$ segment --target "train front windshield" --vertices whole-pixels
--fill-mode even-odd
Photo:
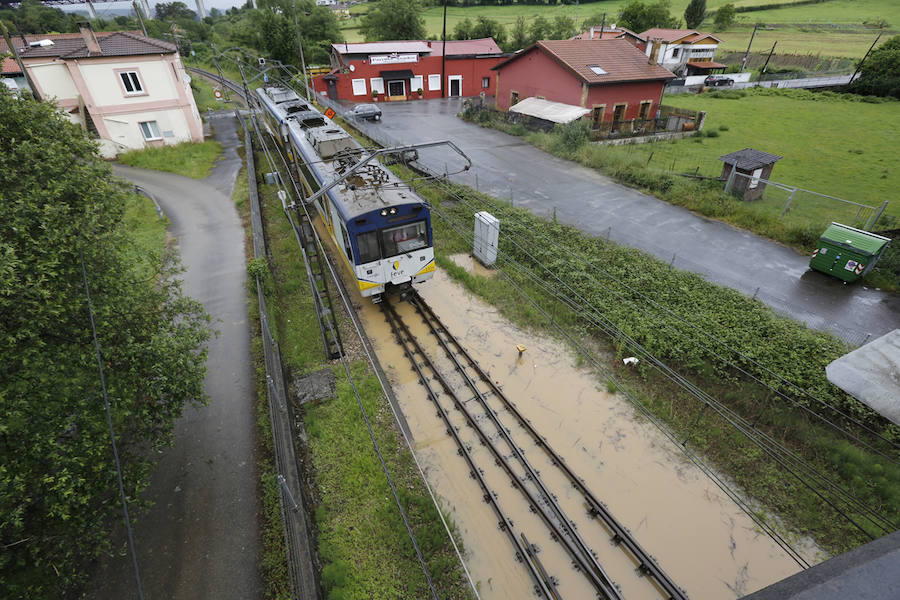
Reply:
[[[425,220],[403,225],[365,233],[357,235],[357,240],[360,263],[363,264],[424,248],[428,246],[428,237]]]
[[[382,230],[381,235],[383,250],[386,258],[420,249],[426,247],[428,243],[426,229],[426,225],[424,221],[420,221],[413,223],[399,226]]]

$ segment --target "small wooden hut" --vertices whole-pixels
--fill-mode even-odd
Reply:
[[[721,179],[727,181],[726,191],[732,190],[746,201],[758,200],[762,197],[766,184],[764,180],[769,180],[775,163],[783,157],[750,148],[746,148],[720,157],[718,159],[724,162]]]

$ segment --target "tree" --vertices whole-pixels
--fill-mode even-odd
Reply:
[[[477,39],[491,37],[500,45],[505,44],[506,38],[506,31],[503,25],[497,21],[483,16],[479,16],[471,30],[471,37],[468,39]]]
[[[622,10],[619,14],[619,25],[638,33],[657,27],[662,28],[676,28],[678,24],[677,20],[669,13],[669,0],[659,0],[654,3],[645,3],[641,0],[631,0]]]
[[[455,25],[451,38],[457,40],[468,40],[473,38],[472,32],[473,26],[472,20],[467,17]]]
[[[425,37],[424,19],[421,14],[423,9],[419,0],[381,0],[374,8],[364,15],[360,29],[365,37],[366,41],[422,39]]]
[[[552,25],[544,16],[539,16],[533,20],[529,28],[530,39],[531,43],[544,39],[548,39],[552,30]]]
[[[881,96],[891,96],[900,99],[900,34],[892,37],[881,46],[872,52],[862,65],[860,69],[860,76],[851,86],[852,91],[862,94]]]
[[[510,40],[507,49],[509,51],[514,51],[522,49],[529,45],[531,41],[529,37],[528,30],[527,19],[523,16],[517,17],[510,34]]]
[[[97,147],[52,104],[17,98],[0,84],[0,250],[0,454],[0,537],[6,545],[0,553],[0,585],[6,598],[66,597],[65,589],[83,576],[83,564],[108,549],[107,525],[122,515],[82,272],[82,255],[88,280],[126,492],[132,504],[146,485],[154,450],[171,440],[174,423],[188,401],[202,401],[208,318],[199,304],[181,295],[175,258],[142,250],[124,224],[125,206],[134,201],[131,190],[112,178],[110,167],[96,155]]]
[[[575,24],[571,18],[562,15],[558,15],[554,17],[549,35],[549,39],[567,39],[573,36],[575,32]]]
[[[714,22],[715,31],[720,31],[730,28],[734,21],[736,12],[734,4],[728,3],[718,8],[715,13]]]
[[[167,20],[184,19],[195,20],[197,17],[197,13],[189,8],[184,2],[177,1],[165,2],[160,3],[155,6],[155,18],[158,20]]]
[[[37,0],[24,0],[17,8],[7,7],[0,8],[0,18],[14,27],[7,27],[11,33],[17,30],[22,33],[77,32],[75,21],[77,17],[66,13],[57,8],[44,5]]]
[[[685,23],[686,27],[693,29],[699,27],[705,18],[706,16],[706,0],[691,0],[685,10],[684,15]]]

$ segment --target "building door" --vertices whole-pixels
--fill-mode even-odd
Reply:
[[[592,113],[591,117],[593,129],[599,129],[602,123],[605,109],[605,106],[601,106],[592,108]]]
[[[406,98],[406,82],[403,80],[388,81],[388,94],[391,100],[402,100]]]
[[[620,125],[624,121],[627,104],[619,104],[614,107],[613,120],[612,127],[614,129]]]
[[[458,75],[453,76],[448,76],[448,97],[458,97],[462,95],[462,76]]]
[[[328,97],[334,99],[338,99],[336,84],[335,80],[331,79],[326,80],[327,92]]]

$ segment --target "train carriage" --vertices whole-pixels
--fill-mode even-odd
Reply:
[[[383,293],[430,279],[435,271],[430,212],[425,202],[384,166],[373,160],[326,192],[314,204],[355,279],[361,295],[378,301]],[[288,153],[291,161],[305,173],[314,191],[343,175],[366,154],[360,143],[289,88],[274,86],[258,89],[267,128]]]

